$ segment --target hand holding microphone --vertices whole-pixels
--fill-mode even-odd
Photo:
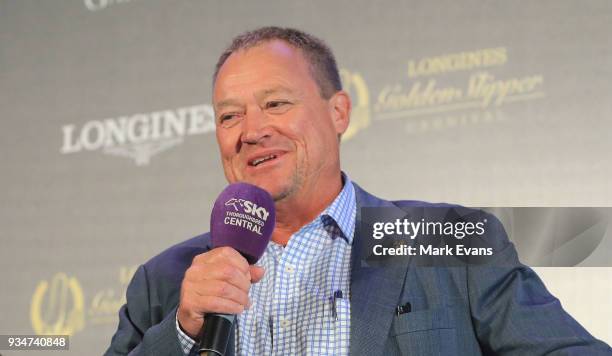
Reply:
[[[264,276],[264,271],[261,267],[249,265],[245,258],[240,255],[236,250],[230,247],[218,247],[195,257],[192,264],[186,272],[182,283],[178,316],[180,326],[191,338],[197,338],[204,321],[204,315],[211,313],[232,314],[238,314],[244,311],[249,305],[248,294],[251,284],[259,281]]]
[[[195,257],[182,282],[180,300],[177,317],[181,328],[192,338],[200,337],[200,354],[224,355],[231,330],[236,314],[243,312],[249,305],[248,294],[251,284],[263,279],[264,272],[262,268],[253,265],[262,255],[270,239],[275,223],[274,203],[271,197],[265,190],[246,183],[236,183],[228,186],[219,196],[215,202],[211,215],[211,240],[213,249]]]

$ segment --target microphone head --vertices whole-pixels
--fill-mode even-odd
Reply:
[[[246,183],[234,183],[226,187],[216,200],[211,215],[211,239],[213,248],[227,246],[234,248],[244,256],[250,264],[256,263],[262,255],[271,237],[275,224],[275,212],[274,201],[268,192],[254,185]]]

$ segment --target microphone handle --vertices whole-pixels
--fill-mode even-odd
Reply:
[[[224,356],[226,352],[227,346],[235,319],[235,315],[227,314],[206,314],[205,319],[204,326],[201,331],[199,339],[199,356]]]

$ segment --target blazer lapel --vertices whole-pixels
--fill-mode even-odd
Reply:
[[[363,259],[361,251],[365,248],[371,248],[372,239],[365,236],[359,236],[361,220],[361,207],[381,207],[396,208],[398,217],[405,216],[404,212],[389,201],[379,199],[368,193],[354,183],[355,188],[357,205],[355,232],[352,250],[351,263],[351,322],[350,355],[357,355],[363,354],[372,355],[382,355],[389,333],[394,314],[402,291],[409,260],[408,258],[402,258],[388,267],[379,267],[369,266]]]

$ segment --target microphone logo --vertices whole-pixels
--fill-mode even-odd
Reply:
[[[242,210],[244,213],[249,214],[262,220],[266,222],[270,213],[263,207],[261,207],[254,203],[248,200],[235,198],[231,198],[225,202],[224,206],[232,206],[236,212]],[[237,208],[240,207],[241,209]]]
[[[225,206],[231,206],[236,210],[234,211],[239,211],[237,204],[242,207],[243,207],[243,204],[244,200],[242,199],[230,198],[225,204]]]

